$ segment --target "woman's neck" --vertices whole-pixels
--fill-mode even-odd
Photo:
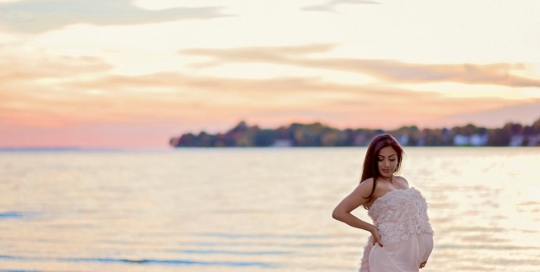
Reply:
[[[393,174],[392,176],[387,178],[387,177],[380,176],[380,179],[382,179],[390,183],[393,183]]]

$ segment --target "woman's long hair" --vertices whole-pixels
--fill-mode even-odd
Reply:
[[[378,168],[378,155],[381,149],[385,147],[390,146],[396,151],[398,159],[397,166],[394,172],[398,171],[400,168],[403,156],[403,150],[402,148],[394,137],[388,134],[379,135],[372,140],[367,150],[365,158],[363,165],[363,169],[360,183],[370,178],[373,178],[373,187],[369,196],[363,198],[369,199],[371,198],[376,188],[377,180],[381,175]],[[367,208],[364,204],[364,208],[368,209]]]

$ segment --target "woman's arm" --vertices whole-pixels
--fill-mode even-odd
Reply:
[[[379,242],[380,238],[377,228],[371,224],[361,220],[355,216],[350,213],[355,209],[364,204],[369,200],[363,197],[370,195],[373,185],[373,181],[371,178],[361,183],[347,196],[336,206],[332,213],[332,217],[337,220],[345,223],[353,227],[362,229],[372,233],[375,242]],[[383,245],[379,243],[381,246]]]

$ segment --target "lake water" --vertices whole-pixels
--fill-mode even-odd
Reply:
[[[358,185],[365,148],[308,148],[184,149],[167,151],[55,152],[0,152],[0,271],[221,271],[225,272],[322,271],[356,271],[369,233],[348,226],[331,218],[331,213],[336,204]],[[434,250],[424,271],[540,271],[540,148],[405,148],[407,154],[401,174],[426,197],[429,207],[428,211],[434,231]],[[371,221],[362,207],[352,212],[362,219]]]

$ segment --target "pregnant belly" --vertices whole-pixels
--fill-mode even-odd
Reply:
[[[369,257],[369,267],[371,272],[414,272],[419,271],[420,262],[421,263],[428,260],[433,248],[433,235],[426,233],[419,234],[411,234],[408,239],[397,243],[385,244],[381,247],[377,244],[372,247]]]

